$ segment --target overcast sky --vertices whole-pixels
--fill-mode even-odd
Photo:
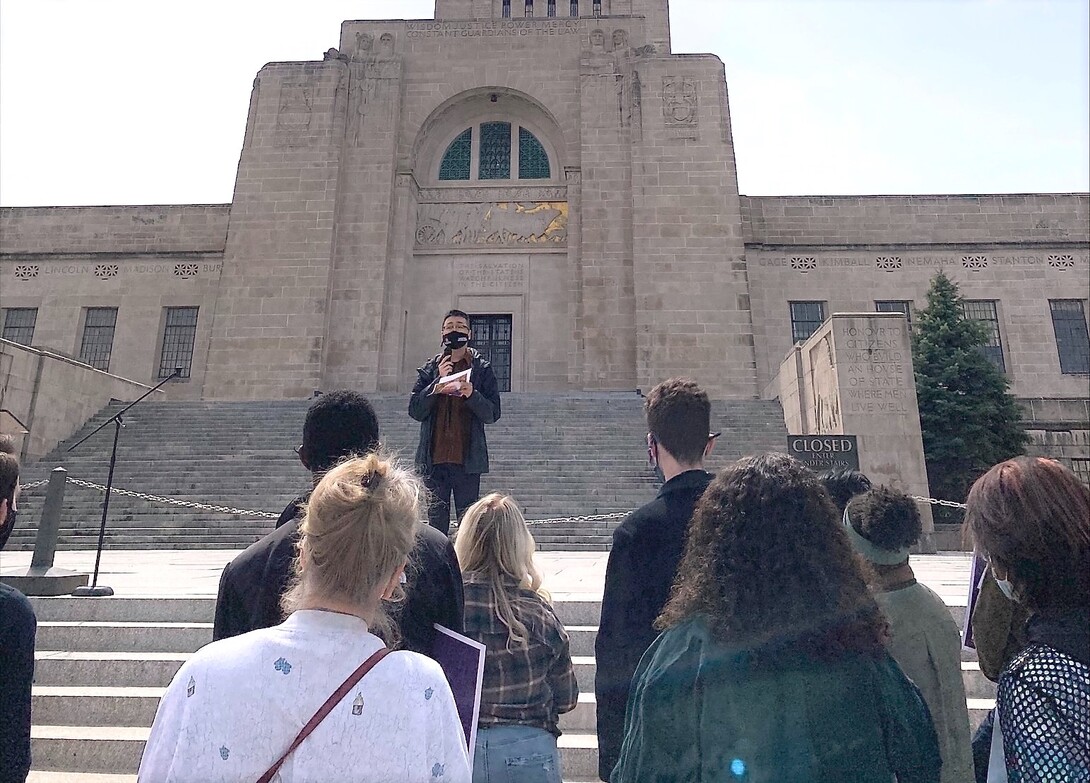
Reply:
[[[751,195],[824,194],[1060,192],[1090,190],[1089,3],[1080,0],[672,0],[673,51],[715,53],[725,62],[741,192]],[[0,5],[0,205],[174,204],[230,202],[253,78],[266,61],[320,60],[324,50],[337,45],[343,19],[431,18],[434,0],[185,0],[1,0]]]

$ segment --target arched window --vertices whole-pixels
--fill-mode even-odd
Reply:
[[[496,180],[538,180],[552,178],[552,168],[546,148],[532,131],[517,124],[504,121],[487,121],[471,127],[459,134],[446,149],[439,168],[438,177],[439,181]]]

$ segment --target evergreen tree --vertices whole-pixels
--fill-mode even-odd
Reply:
[[[1029,439],[1021,423],[1021,409],[1008,390],[1009,381],[981,351],[988,338],[987,326],[965,316],[957,285],[941,271],[932,281],[927,297],[929,305],[915,319],[912,349],[918,402],[926,466],[931,494],[937,498],[964,502],[973,481],[994,464],[1023,453]],[[936,521],[960,522],[961,514],[936,506]]]

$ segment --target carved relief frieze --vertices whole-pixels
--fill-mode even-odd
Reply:
[[[663,116],[668,135],[673,138],[684,139],[698,139],[698,88],[696,80],[688,77],[680,77],[664,76],[663,81]]]
[[[496,247],[564,247],[567,241],[568,207],[567,202],[509,202],[445,204],[421,204],[418,210],[415,237],[418,248]]]

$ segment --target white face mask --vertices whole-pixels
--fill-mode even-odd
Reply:
[[[1007,599],[1013,602],[1018,602],[1018,600],[1014,594],[1014,589],[1012,583],[1007,579],[1000,579],[996,576],[995,580],[998,586]]]

